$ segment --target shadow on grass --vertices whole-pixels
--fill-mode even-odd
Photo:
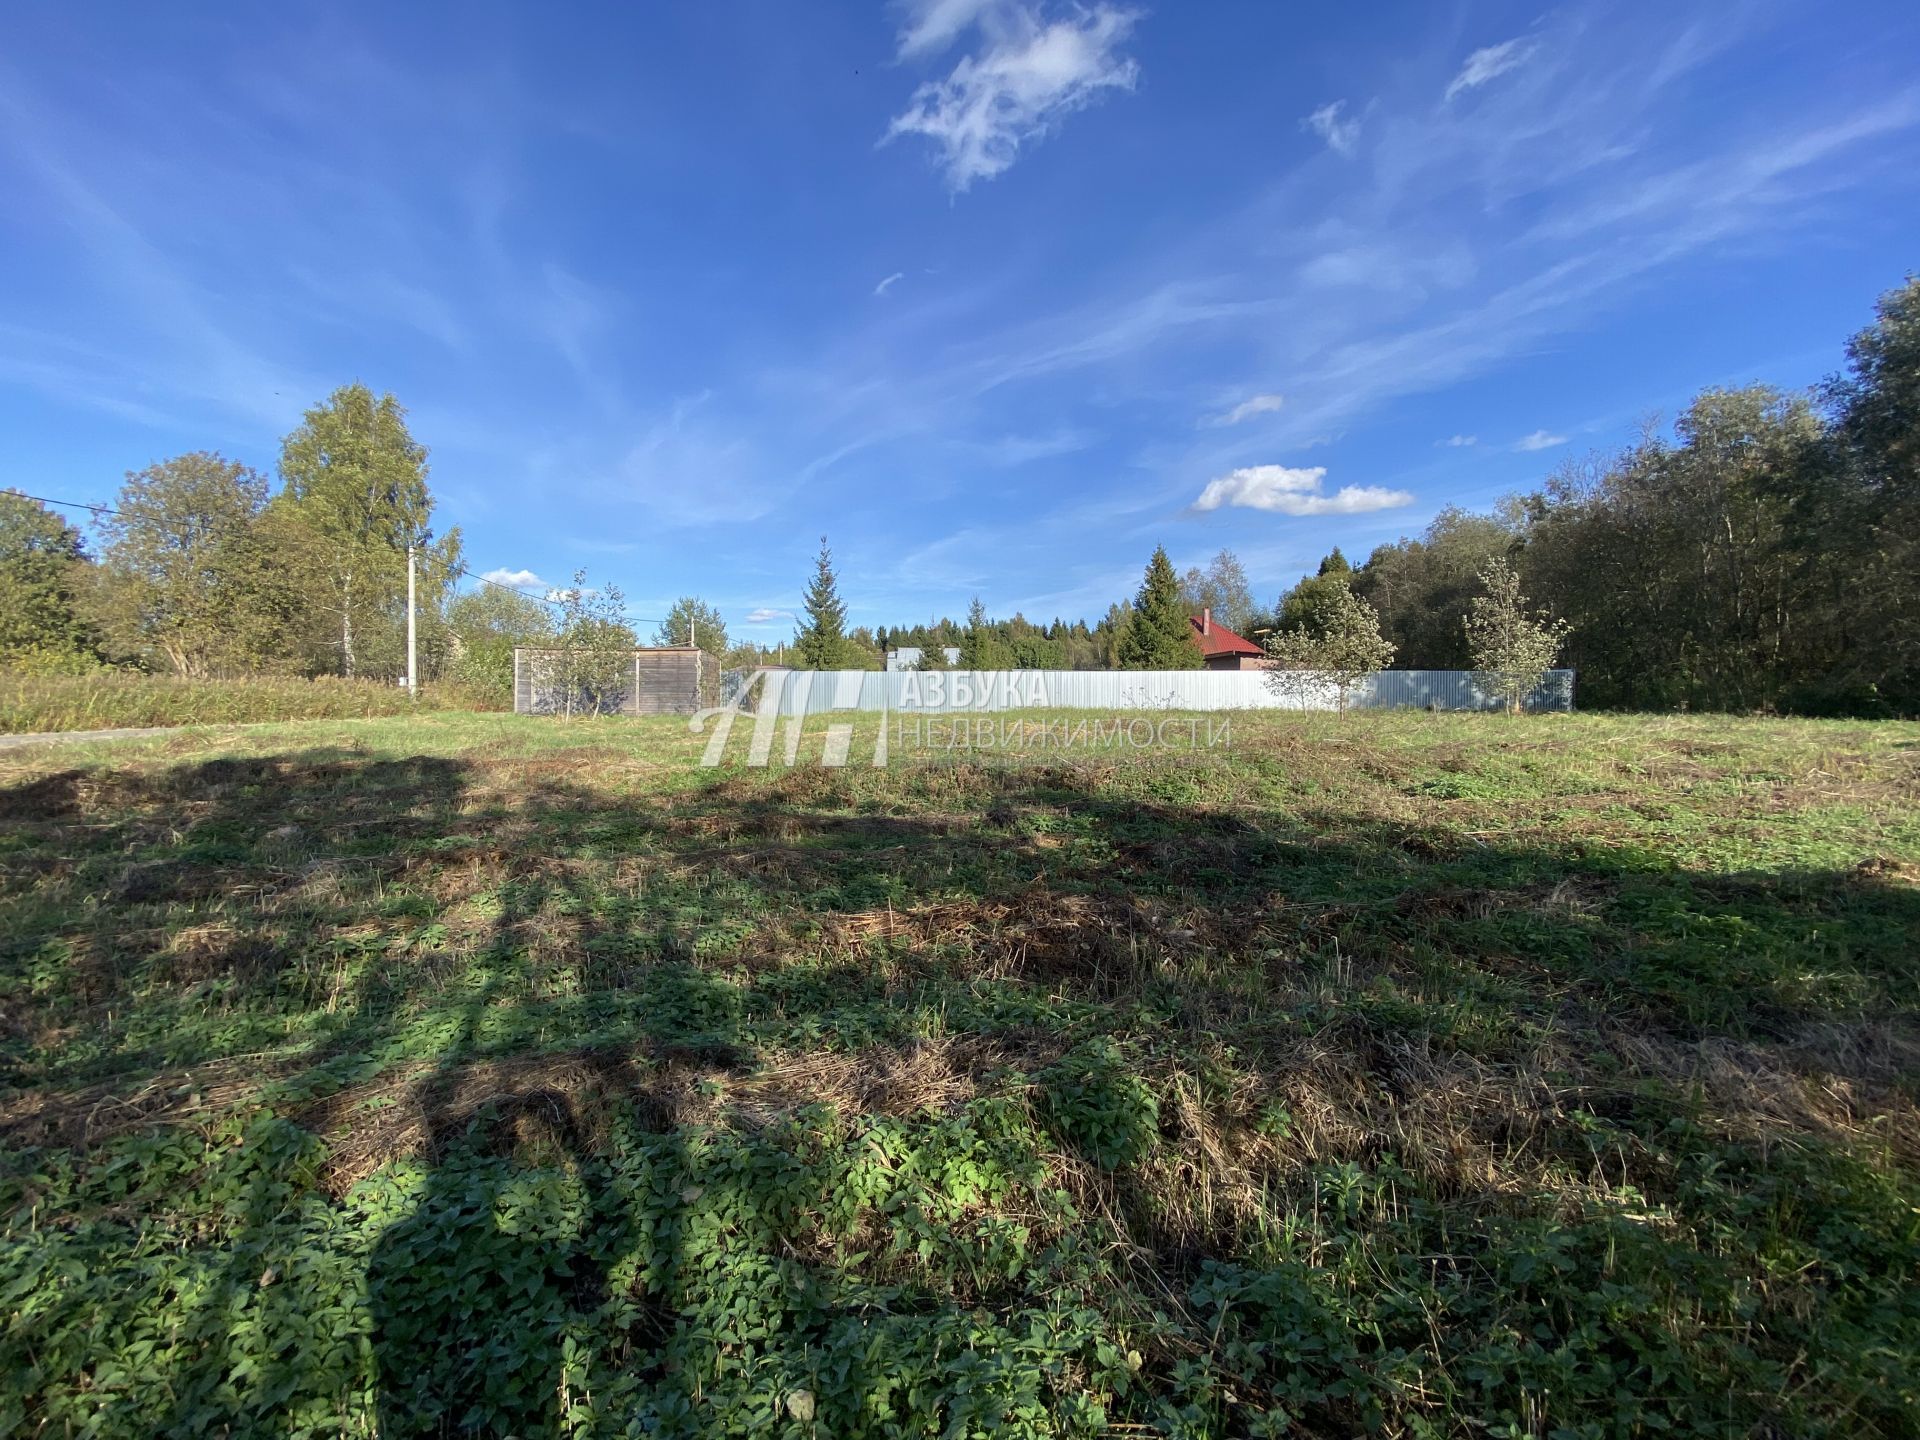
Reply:
[[[992,1353],[1017,1370],[981,1387],[1004,1420],[1020,1394],[1069,1408],[1088,1361],[1049,1360],[1024,1330],[1047,1296],[950,1276],[855,1284],[798,1238],[835,1199],[786,1195],[833,1170],[778,1118],[757,1150],[715,1099],[776,1055],[897,1056],[952,1033],[985,1040],[977,1081],[1050,1034],[1052,1056],[1111,1032],[1141,1052],[1231,1040],[1254,1071],[1278,1062],[1260,1038],[1275,1032],[1458,1048],[1495,1065],[1523,1059],[1540,1032],[1567,1024],[1660,1032],[1677,1044],[1774,1039],[1913,1009],[1920,895],[1871,873],[1694,875],[1651,855],[1509,848],[1369,817],[1299,818],[1142,803],[1075,767],[936,768],[862,778],[805,770],[654,796],[612,796],[561,758],[522,765],[311,754],[208,762],[140,776],[71,771],[0,792],[9,907],[7,1061],[27,1078],[0,1102],[9,1143],[71,1153],[229,1105],[269,1104],[230,1157],[210,1149],[188,1219],[218,1236],[171,1298],[160,1404],[100,1392],[112,1432],[197,1433],[371,1407],[380,1434],[539,1434],[612,1423],[594,1396],[618,1373],[626,1406],[666,1430],[700,1428],[695,1396],[767,1367],[762,1421],[812,1419],[824,1357],[856,1340],[869,1347],[836,1384],[855,1397],[887,1393],[886,1368],[939,1356],[920,1403],[954,1408],[955,1355]],[[1225,1352],[1243,1390],[1337,1429],[1368,1418],[1354,1388],[1286,1389],[1285,1367]],[[1163,1256],[1179,1288],[1237,1257],[1224,1251]],[[722,1272],[748,1298],[720,1318],[688,1299]],[[365,1302],[322,1307],[313,1246]],[[1193,1391],[1163,1375],[1132,1381],[1145,1418],[1153,1400]],[[894,1212],[953,1182],[940,1174],[902,1178]],[[1025,1255],[1010,1273],[1055,1285],[1073,1266]],[[361,1128],[389,1138],[328,1183]],[[340,1238],[343,1212],[376,1226],[371,1245]],[[777,1092],[779,1114],[809,1116],[805,1087]],[[137,1186],[129,1201],[165,1215],[182,1205]],[[845,1409],[821,1416],[842,1431],[881,1420]],[[41,1392],[72,1383],[37,1368]],[[1203,1353],[1189,1334],[1163,1354]]]

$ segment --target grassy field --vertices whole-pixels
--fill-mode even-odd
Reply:
[[[219,680],[200,680],[106,668],[78,675],[34,675],[0,671],[0,735],[82,730],[396,716],[420,709],[479,708],[471,695],[452,685],[425,685],[417,701],[395,684],[368,680],[258,676]]]
[[[712,771],[681,723],[435,715],[0,755],[0,1432],[34,1435],[1038,1435],[1913,1436],[1920,1397],[1920,726],[1753,720],[1362,715],[1234,717],[1229,749],[894,758],[890,767],[748,769],[743,732]]]

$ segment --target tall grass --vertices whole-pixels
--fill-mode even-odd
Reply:
[[[83,675],[0,675],[0,732],[13,734],[111,728],[371,717],[405,713],[413,704],[402,687],[369,680],[263,677],[217,680],[197,680],[124,671],[103,670]],[[463,688],[441,685],[423,686],[417,707],[439,709],[487,709]]]

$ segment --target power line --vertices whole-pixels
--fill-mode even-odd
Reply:
[[[439,565],[450,574],[461,576],[528,600],[553,606],[563,606],[566,602],[547,596],[539,596],[476,573],[463,565],[457,565],[430,553],[423,547],[417,547],[418,557]],[[10,488],[8,492],[39,503],[86,511],[94,514],[126,519],[122,513],[110,506],[62,500],[34,495]],[[661,624],[666,623],[658,618],[624,614],[622,618],[631,622]],[[395,553],[404,554],[407,547],[395,545]]]

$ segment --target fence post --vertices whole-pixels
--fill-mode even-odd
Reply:
[[[410,543],[407,547],[407,607],[406,630],[407,670],[407,688],[410,700],[417,700],[418,688],[417,665],[416,588],[416,547]]]

